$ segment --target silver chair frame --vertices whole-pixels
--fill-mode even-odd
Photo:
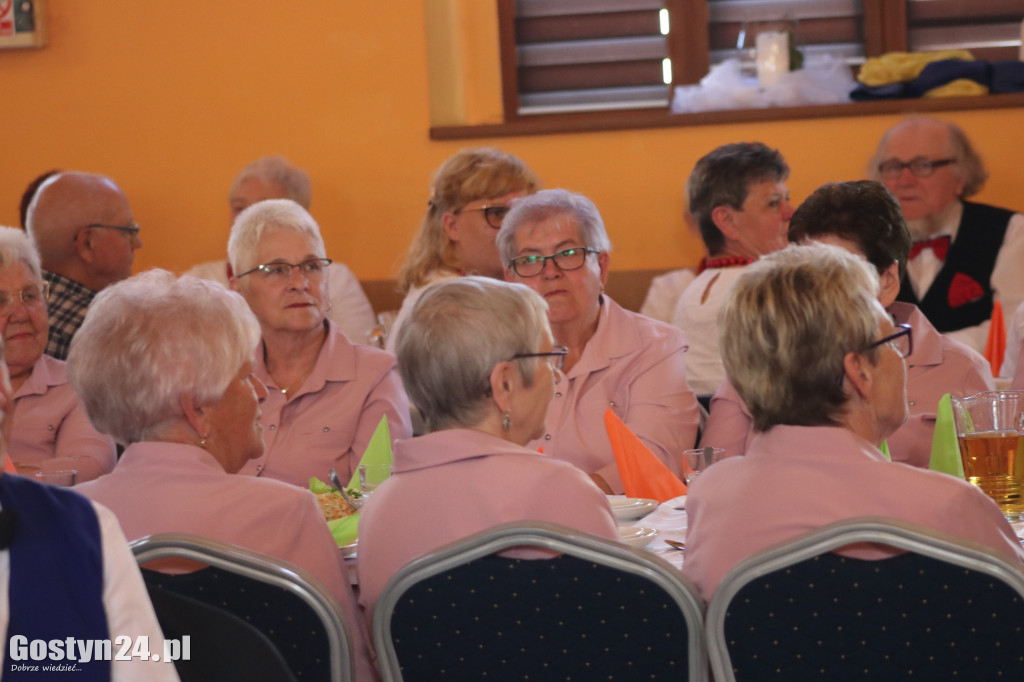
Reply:
[[[709,604],[706,615],[707,646],[713,679],[717,682],[736,682],[725,640],[725,617],[732,598],[749,582],[781,569],[852,544],[863,543],[879,544],[915,553],[989,575],[1008,585],[1024,599],[1024,571],[987,547],[927,528],[883,517],[864,516],[833,523],[762,550],[741,562],[728,572],[717,588]]]
[[[177,533],[167,533],[146,536],[129,543],[137,563],[141,565],[154,560],[166,558],[189,559],[289,591],[308,605],[324,626],[329,645],[329,667],[332,682],[349,682],[355,679],[353,646],[347,618],[335,598],[320,581],[302,568],[281,559],[228,543],[193,535]]]
[[[526,546],[547,549],[645,578],[664,590],[683,613],[688,629],[688,679],[697,682],[708,680],[708,669],[703,627],[703,603],[692,583],[675,567],[653,554],[585,532],[544,522],[513,522],[500,525],[444,546],[407,564],[390,579],[377,603],[373,617],[373,640],[384,682],[401,682],[403,678],[389,633],[389,624],[395,607],[404,592],[420,581],[474,560],[513,548]]]

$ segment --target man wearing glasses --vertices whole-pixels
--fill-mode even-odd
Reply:
[[[898,300],[916,304],[938,330],[983,353],[995,299],[1000,300],[1006,314],[1011,314],[1024,299],[1024,271],[1018,266],[1024,256],[1024,216],[1010,211],[965,200],[980,191],[988,175],[979,156],[962,130],[951,123],[930,117],[910,117],[885,132],[869,168],[872,178],[882,182],[898,200],[915,242]]]
[[[143,245],[127,197],[111,179],[96,174],[77,172],[62,172],[50,178],[41,185],[28,209],[26,228],[40,252],[44,279],[51,284],[48,305],[50,329],[46,353],[61,360],[66,359],[72,338],[80,325],[95,294],[106,287],[130,276],[135,250]]]

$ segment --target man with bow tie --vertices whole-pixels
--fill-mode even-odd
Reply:
[[[983,353],[994,303],[998,298],[1007,314],[1011,314],[1024,299],[1024,216],[1012,211],[965,200],[980,191],[988,176],[981,159],[961,129],[947,121],[919,116],[905,119],[885,132],[869,168],[872,178],[881,181],[897,199],[915,241],[898,299],[917,305],[937,329]]]

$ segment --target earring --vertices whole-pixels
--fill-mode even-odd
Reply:
[[[199,443],[200,447],[205,449],[207,444],[207,440],[208,434],[204,436],[201,435],[201,439]]]
[[[511,427],[511,420],[510,411],[506,411],[503,415],[502,420],[502,426],[503,430],[508,431]]]

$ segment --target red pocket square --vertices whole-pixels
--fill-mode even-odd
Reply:
[[[976,280],[962,273],[955,273],[948,292],[948,302],[951,307],[955,308],[977,300],[984,296],[984,291],[982,287]]]

